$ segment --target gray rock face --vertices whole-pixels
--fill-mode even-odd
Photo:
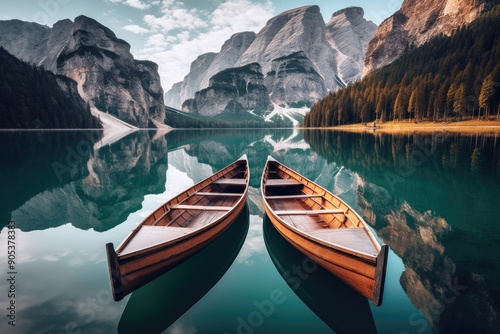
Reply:
[[[263,71],[266,75],[271,69],[273,60],[299,52],[303,52],[306,57],[310,60],[318,74],[323,78],[327,90],[335,90],[340,88],[335,79],[337,64],[334,50],[330,46],[326,39],[326,27],[318,6],[307,6],[287,11],[269,20],[265,27],[258,33],[254,42],[241,57],[237,65],[243,65],[255,62],[261,64]]]
[[[364,20],[364,10],[359,7],[350,7],[345,9],[335,12],[326,26],[326,38],[334,50],[338,51],[337,59],[338,67],[338,73],[344,82],[349,83],[355,81],[360,78],[364,67],[364,60],[369,42],[373,37],[377,29],[377,25],[371,21]]]
[[[266,87],[264,85],[264,78],[259,64],[253,63],[242,67],[227,69],[217,74],[210,79],[209,87],[196,93],[194,99],[189,99],[183,103],[183,110],[189,112],[194,112],[204,116],[214,116],[223,113],[231,113],[236,114],[251,111],[256,114],[263,114],[271,108],[271,105]]]
[[[180,95],[180,100],[183,101],[190,98],[194,97],[194,95],[200,88],[200,83],[203,78],[205,74],[207,69],[208,69],[217,55],[214,53],[208,53],[201,55],[191,64],[190,71],[186,76],[181,84]]]
[[[208,78],[225,69],[259,63],[265,78],[264,82],[272,102],[286,107],[313,103],[327,94],[360,77],[364,66],[364,56],[369,40],[375,32],[376,25],[363,18],[364,13],[361,8],[353,7],[335,13],[326,25],[318,6],[306,6],[284,12],[269,20],[264,28],[257,34],[246,32],[233,35],[223,46],[220,52],[214,56],[210,54],[203,55],[193,62],[190,73],[186,76],[179,91],[178,85],[174,85],[166,95],[166,104],[177,108],[188,98],[193,98],[196,91],[208,87]],[[185,110],[193,110],[185,106]],[[192,105],[192,101],[187,104]]]
[[[300,107],[308,104],[312,101],[318,100],[326,95],[327,92],[325,82],[316,70],[314,65],[305,54],[304,52],[297,52],[287,56],[275,59],[272,61],[270,70],[265,77],[265,85],[271,93],[270,100],[279,105]]]
[[[253,32],[244,32],[235,34],[228,40],[224,43],[219,53],[217,54],[207,70],[200,84],[200,88],[208,87],[210,79],[216,74],[226,69],[234,67],[243,53],[248,49],[255,39],[256,34]]]
[[[174,84],[170,90],[165,95],[165,101],[166,105],[171,106],[175,108],[179,108],[183,101],[194,97],[195,93],[200,90],[208,87],[210,78],[217,73],[226,69],[234,67],[239,58],[247,49],[255,39],[255,32],[243,32],[235,34],[228,40],[224,43],[219,53],[207,53],[200,56],[191,64],[190,72],[186,76],[182,82]]]
[[[31,23],[18,20],[11,20],[7,21],[0,21],[0,45],[4,47],[5,49],[18,58],[33,64],[39,65],[47,49],[47,43],[50,33],[50,28],[36,23]]]
[[[164,96],[165,104],[174,108],[179,109],[182,104],[181,97],[181,90],[182,82],[178,82],[173,85],[170,90],[167,91]]]
[[[370,42],[366,56],[363,76],[392,62],[399,57],[406,49],[420,46],[436,35],[443,34],[448,35],[461,26],[469,24],[493,5],[494,0],[427,0],[421,1],[405,0],[399,11],[380,24],[374,37]]]
[[[130,51],[130,45],[117,37],[111,30],[92,19],[80,15],[74,22],[67,20],[59,21],[51,28],[41,26],[37,24],[22,22],[17,20],[0,22],[0,44],[16,57],[34,64],[43,66],[54,73],[64,75],[76,81],[81,96],[102,111],[106,111],[129,123],[143,127],[148,126],[150,118],[163,122],[165,115],[163,101],[163,93],[156,64],[149,62],[135,61]]]

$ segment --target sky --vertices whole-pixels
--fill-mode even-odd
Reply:
[[[19,19],[25,21],[34,22],[51,27],[56,21],[68,18],[72,20],[79,15],[84,15],[92,18],[111,29],[118,37],[128,42],[135,59],[150,60],[158,63],[163,89],[168,91],[174,83],[181,81],[188,72],[191,62],[203,53],[218,52],[225,41],[234,33],[245,31],[259,32],[270,18],[284,11],[302,6],[314,4],[319,6],[325,21],[329,20],[332,14],[338,10],[351,6],[358,6],[364,9],[366,19],[378,24],[398,10],[403,0],[353,0],[317,0],[312,2],[299,0],[272,1],[268,0],[189,0],[182,1],[171,0],[16,0],[3,2],[0,6],[0,20]]]

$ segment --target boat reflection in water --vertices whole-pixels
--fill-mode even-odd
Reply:
[[[249,210],[247,204],[244,209],[231,225],[209,245],[160,277],[132,293],[119,322],[118,333],[161,333],[170,326],[206,294],[222,277],[233,263],[243,244],[249,228]]]
[[[305,256],[286,241],[273,226],[267,215],[264,215],[264,223],[263,227],[265,243],[270,257],[283,278],[290,287],[303,302],[322,320],[333,330],[337,333],[376,333],[376,327],[367,298],[361,295],[324,269]]]

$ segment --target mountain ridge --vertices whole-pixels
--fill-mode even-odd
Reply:
[[[361,76],[361,70],[364,65],[364,50],[367,46],[366,38],[375,33],[376,24],[363,18],[364,10],[358,7],[351,7],[335,12],[327,26],[317,5],[310,5],[288,10],[270,19],[265,26],[256,34],[245,32],[238,34],[247,34],[246,44],[231,54],[233,58],[216,69],[220,71],[227,68],[244,66],[253,63],[260,64],[272,103],[285,107],[292,105],[309,105],[325,95],[330,91],[334,91],[344,86],[344,82],[353,82]],[[205,88],[207,77],[216,72],[212,66],[215,58],[223,59],[224,45],[220,52],[201,55],[192,64],[190,71],[181,83],[176,83],[165,95],[166,104],[179,109],[186,98],[194,98],[194,91],[199,91]],[[301,67],[310,69],[303,73],[296,73],[297,66],[291,66],[295,69],[289,75],[286,70],[289,65],[281,61],[286,58],[298,57],[294,60],[295,64],[302,62]],[[360,48],[352,48],[349,43],[338,41],[345,36],[361,40],[356,43]],[[357,33],[348,27],[350,18],[359,28]],[[240,36],[236,34],[223,44],[230,45],[235,38]],[[331,20],[345,20],[336,26]],[[338,58],[342,58],[342,65],[337,63]],[[202,78],[193,84],[193,78]]]
[[[492,8],[496,0],[440,0],[434,1],[426,0],[422,1],[404,0],[399,10],[381,23],[369,44],[365,59],[364,76],[377,69],[389,64],[400,57],[405,51],[422,45],[435,36],[442,34],[449,36],[460,27],[469,24],[486,11]]]
[[[88,102],[103,112],[107,112],[128,123],[142,127],[150,126],[154,120],[164,123],[165,114],[163,96],[157,65],[151,62],[135,60],[130,51],[130,44],[116,37],[113,31],[91,18],[81,15],[73,21],[66,19],[56,22],[52,28],[18,20],[0,21],[0,45],[5,47],[14,56],[37,66],[42,66],[56,74],[63,75],[77,82],[80,95]]]

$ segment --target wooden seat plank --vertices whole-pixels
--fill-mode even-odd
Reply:
[[[339,209],[322,209],[320,210],[287,210],[275,211],[275,214],[279,216],[302,215],[307,215],[328,214],[344,214],[344,211]]]
[[[318,194],[303,194],[299,195],[292,195],[274,196],[266,196],[266,199],[271,200],[280,200],[293,199],[312,198],[322,197],[322,195]]]
[[[295,180],[291,179],[268,179],[265,184],[267,186],[271,187],[275,187],[294,186],[301,185],[301,183]]]
[[[232,207],[226,206],[207,206],[187,205],[176,205],[171,207],[172,210],[189,210],[210,211],[228,211],[232,209]]]
[[[245,186],[246,184],[246,179],[240,178],[221,178],[213,182],[213,184],[224,185],[228,185]]]
[[[241,193],[229,193],[211,192],[199,192],[194,194],[194,195],[205,196],[219,196],[236,197],[240,197],[244,195]]]

